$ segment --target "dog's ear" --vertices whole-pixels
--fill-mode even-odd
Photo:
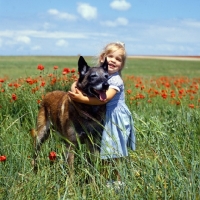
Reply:
[[[107,73],[108,71],[108,65],[107,58],[105,56],[105,61],[104,62],[101,66]]]
[[[85,60],[82,56],[80,56],[78,62],[78,71],[80,75],[80,76],[84,76],[86,74],[90,67],[88,66]]]

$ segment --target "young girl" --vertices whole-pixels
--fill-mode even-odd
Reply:
[[[99,105],[106,104],[106,113],[104,125],[104,130],[102,134],[102,137],[100,153],[101,159],[110,159],[123,157],[128,156],[128,152],[127,145],[133,150],[135,150],[135,140],[133,120],[130,112],[125,102],[124,84],[121,76],[121,72],[124,67],[126,59],[126,53],[125,49],[124,44],[116,42],[107,44],[103,49],[98,59],[98,63],[101,64],[107,57],[108,64],[108,68],[109,78],[108,82],[109,84],[109,88],[106,93],[107,97],[105,101],[101,101],[96,98],[84,96],[76,87],[75,89],[75,82],[72,86],[72,91],[69,91],[70,98],[75,101],[87,104],[94,105]],[[117,174],[118,180],[119,178],[119,174]]]

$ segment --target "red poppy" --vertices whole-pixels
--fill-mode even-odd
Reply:
[[[64,75],[70,73],[70,69],[69,68],[65,68],[64,67],[63,72]]]
[[[162,98],[166,99],[168,95],[166,94],[168,93],[162,93],[161,97],[162,95]]]
[[[12,94],[12,98],[15,102],[17,99],[17,95],[16,94]]]
[[[43,69],[44,71],[44,66],[40,64],[37,66],[37,69],[42,71]]]
[[[189,104],[189,108],[195,108],[194,104]]]
[[[21,85],[17,83],[15,83],[12,85],[16,88],[20,87]]]
[[[34,81],[30,78],[27,78],[26,81],[28,83],[31,85],[32,85]]]
[[[0,162],[2,162],[6,161],[6,157],[7,156],[3,155],[1,156],[0,157]]]
[[[4,81],[4,79],[0,79],[0,82],[3,83]]]
[[[56,152],[52,151],[49,153],[49,160],[51,161],[55,161],[56,159]]]
[[[71,73],[75,73],[75,71],[77,70],[73,69],[72,68]]]
[[[43,87],[45,86],[45,81],[42,81],[40,86]]]
[[[132,92],[129,88],[127,91],[128,94],[131,94]]]
[[[54,66],[54,70],[57,70],[58,68],[58,66]]]

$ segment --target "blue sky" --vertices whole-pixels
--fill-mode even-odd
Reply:
[[[79,55],[77,54],[97,56],[101,49],[107,42],[120,41],[125,43],[128,55],[200,55],[200,0],[170,0],[166,1],[156,0],[84,0],[77,1],[73,0],[0,0],[0,55]]]

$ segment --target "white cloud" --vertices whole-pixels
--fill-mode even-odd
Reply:
[[[19,44],[26,44],[26,45],[30,44],[31,40],[28,36],[21,35],[17,35],[16,32],[13,32],[13,34],[8,34],[5,40],[5,37],[4,39],[4,43],[7,45],[11,46]],[[9,33],[8,31],[5,32]],[[3,36],[5,35],[3,34],[2,34]],[[0,34],[1,36],[1,31]]]
[[[26,37],[42,38],[60,39],[61,38],[77,38],[81,39],[89,37],[83,33],[71,32],[66,32],[58,31],[52,32],[44,31],[26,30],[17,31],[13,30],[6,30],[4,31],[0,31],[0,37],[11,38],[15,38],[13,37],[20,38],[22,39],[23,35],[26,35]],[[26,40],[25,37],[24,40]],[[20,40],[19,38],[18,40]]]
[[[31,50],[35,51],[40,50],[41,50],[41,46],[37,45],[32,47],[31,46]]]
[[[62,19],[72,21],[76,20],[77,17],[74,15],[70,14],[66,12],[61,12],[56,9],[50,9],[48,10],[48,14],[49,14],[56,17],[58,19]]]
[[[84,19],[89,20],[95,19],[97,16],[97,8],[89,5],[90,4],[84,3],[78,3],[77,11]]]
[[[45,22],[43,25],[44,30],[45,29],[49,29],[53,27],[53,25],[49,24],[51,23]]]
[[[18,42],[28,44],[32,41],[31,40],[28,36],[18,36],[18,38],[17,36],[15,40],[18,44]]]
[[[110,3],[110,7],[113,9],[120,10],[125,11],[123,10],[128,10],[131,6],[131,4],[127,2],[125,1],[127,0],[114,0],[114,1]]]
[[[128,24],[129,23],[127,19],[122,17],[117,18],[115,21],[108,21],[110,20],[102,22],[101,23],[102,25],[111,27],[122,26],[127,26]]]
[[[56,43],[56,46],[67,46],[68,44],[68,42],[62,39],[60,41],[59,39]]]
[[[181,23],[182,25],[195,28],[200,28],[200,21],[198,21],[190,19],[185,19],[187,20],[182,20]]]

